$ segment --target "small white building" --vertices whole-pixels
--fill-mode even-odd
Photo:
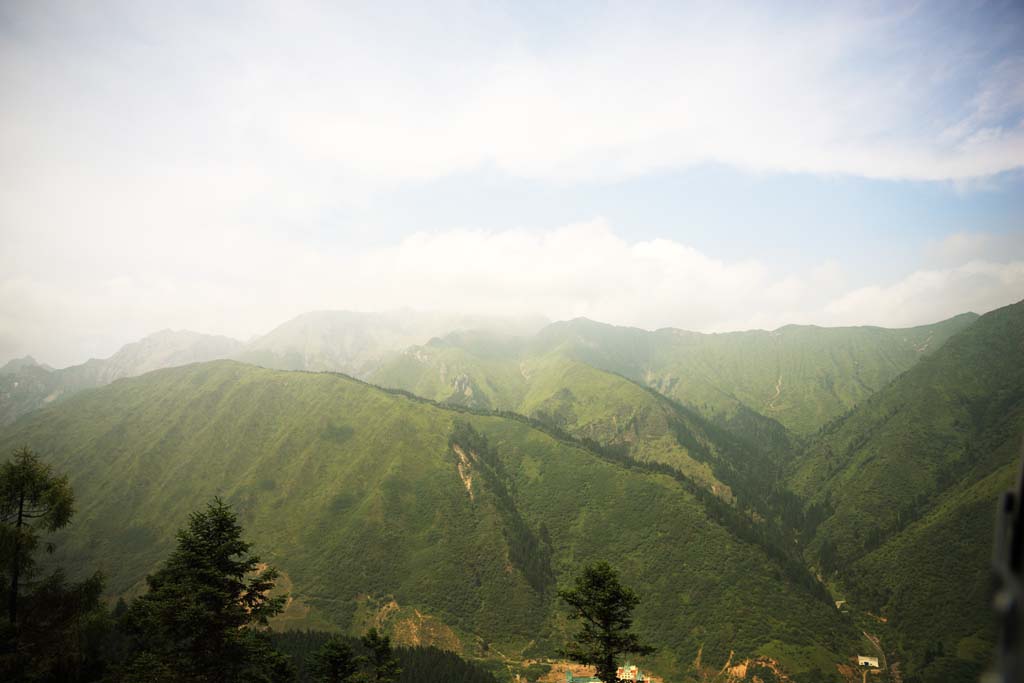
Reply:
[[[858,666],[862,667],[879,668],[878,657],[858,656]]]

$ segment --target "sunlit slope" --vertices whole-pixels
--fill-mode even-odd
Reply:
[[[367,605],[395,602],[431,618],[467,654],[548,654],[562,641],[564,626],[553,594],[585,561],[610,559],[645,599],[637,613],[638,629],[663,650],[656,663],[667,674],[684,672],[703,645],[704,663],[724,662],[730,648],[747,655],[773,640],[804,646],[799,652],[820,656],[822,646],[847,657],[850,631],[831,607],[791,581],[760,548],[741,541],[709,517],[703,504],[673,477],[616,464],[515,419],[455,412],[335,375],[271,371],[224,361],[160,371],[86,392],[27,417],[0,433],[0,449],[29,443],[71,477],[79,509],[70,530],[60,535],[57,559],[81,572],[102,567],[115,594],[140,590],[144,575],[162,560],[187,515],[217,493],[233,503],[262,555],[288,573],[298,597],[321,617],[346,629],[365,616]]]
[[[809,433],[863,400],[943,344],[948,337],[971,324],[977,315],[965,314],[940,323],[907,329],[889,329],[874,327],[827,328],[791,325],[776,330],[704,334],[668,329],[652,332],[606,325],[582,319],[550,325],[537,336],[545,348],[559,348],[586,363],[637,379],[678,400],[727,421],[741,405],[777,420],[797,433]]]
[[[730,500],[736,487],[752,495],[762,495],[777,483],[778,473],[795,449],[781,425],[754,415],[755,420],[770,425],[756,445],[742,440],[704,419],[697,411],[689,409],[623,376],[593,367],[558,351],[540,355],[522,354],[522,342],[506,341],[487,336],[462,334],[434,341],[422,347],[414,347],[373,375],[373,381],[454,405],[514,411],[571,434],[622,451],[638,461],[668,464]]]
[[[436,401],[476,408],[512,410],[521,404],[534,377],[537,360],[526,353],[526,339],[476,331],[455,333],[435,338],[420,346],[413,346],[390,358],[369,376],[370,381],[381,386],[399,388]]]
[[[765,426],[751,419],[758,414],[772,418],[798,433],[809,433],[859,403],[944,343],[949,336],[971,324],[977,316],[968,313],[939,323],[902,330],[872,327],[830,328],[791,325],[772,332],[763,331],[705,334],[666,329],[654,332],[579,319],[550,325],[531,338],[515,339],[482,334],[455,334],[409,350],[387,362],[371,376],[375,383],[398,387],[439,400],[483,407],[520,405],[537,368],[542,368],[552,354],[631,378],[701,412],[738,433],[756,433]]]

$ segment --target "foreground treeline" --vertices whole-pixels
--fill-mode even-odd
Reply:
[[[431,647],[421,648],[396,647],[392,651],[399,672],[395,683],[496,683],[494,676],[489,672],[474,664],[467,662],[455,654]],[[295,668],[295,682],[300,683],[312,683],[323,679],[317,664],[322,658],[328,643],[333,639],[347,646],[356,658],[362,658],[364,662],[373,655],[365,646],[362,639],[335,636],[322,631],[289,631],[271,634],[270,638],[273,645],[279,652],[289,657]]]
[[[233,509],[219,498],[190,515],[187,526],[178,531],[176,547],[158,570],[146,577],[147,591],[130,602],[120,599],[111,611],[101,601],[104,581],[100,572],[79,583],[68,583],[59,569],[41,577],[33,557],[43,534],[67,526],[73,513],[74,498],[66,477],[59,476],[26,447],[0,467],[0,547],[7,614],[0,636],[0,680],[133,683],[137,682],[248,683],[322,682],[330,683],[497,683],[493,674],[450,653],[431,648],[392,648],[389,637],[372,627],[358,639],[321,632],[271,633],[268,620],[282,611],[288,596],[272,595],[278,573],[253,554]],[[602,680],[615,682],[622,655],[654,653],[632,630],[632,612],[641,598],[620,583],[616,571],[607,562],[598,562],[584,568],[571,590],[558,591],[559,598],[569,607],[568,619],[580,621],[580,630],[561,652],[562,656],[593,667]]]
[[[451,654],[432,649],[392,649],[389,638],[371,629],[358,641],[323,633],[271,634],[267,621],[282,610],[286,597],[269,595],[278,574],[252,554],[233,510],[219,499],[191,515],[187,526],[177,533],[177,546],[160,569],[147,577],[148,591],[128,603],[122,599],[110,610],[101,600],[104,582],[100,572],[78,583],[68,582],[60,568],[40,577],[35,560],[42,534],[66,527],[73,513],[73,495],[66,478],[57,476],[26,447],[0,468],[0,547],[6,614],[0,634],[0,680],[34,681],[195,682],[377,681],[495,683],[493,676]]]

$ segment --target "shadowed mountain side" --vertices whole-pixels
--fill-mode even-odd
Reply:
[[[795,490],[831,511],[819,527],[807,559],[844,578],[865,603],[890,615],[908,652],[909,673],[931,664],[926,680],[967,680],[977,673],[993,642],[987,595],[995,503],[999,490],[1007,488],[1018,465],[1020,439],[1024,431],[1024,301],[988,313],[848,415],[824,427],[790,480]]]

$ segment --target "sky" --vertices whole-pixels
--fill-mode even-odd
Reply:
[[[27,354],[58,367],[112,354],[119,346],[161,329],[189,329],[247,339],[305,311],[413,309],[566,318],[584,316],[614,324],[719,331],[800,324],[912,326],[971,310],[981,313],[1024,298],[1024,7],[1019,2],[545,3],[94,2],[8,0],[0,4],[0,361]]]

